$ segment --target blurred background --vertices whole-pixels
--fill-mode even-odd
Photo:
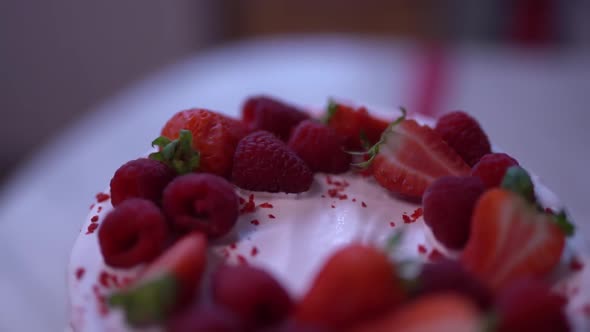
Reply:
[[[322,105],[330,95],[387,108],[407,105],[411,110],[433,115],[460,108],[477,116],[493,141],[532,169],[569,205],[576,219],[585,221],[590,215],[586,201],[590,160],[588,151],[590,114],[590,1],[580,0],[365,0],[290,0],[119,0],[85,1],[63,0],[1,0],[0,7],[0,139],[0,261],[12,267],[0,269],[0,331],[58,330],[66,321],[64,273],[68,254],[93,195],[104,187],[117,165],[143,152],[163,122],[175,111],[193,106],[211,107],[237,115],[239,104],[250,93],[269,93],[299,104]],[[23,313],[33,306],[39,314],[33,319]],[[32,227],[30,223],[37,222],[39,210],[47,220]]]
[[[562,49],[590,47],[590,21],[586,19],[590,9],[588,1],[578,0],[563,1],[551,0],[501,0],[444,1],[422,0],[370,0],[361,2],[352,0],[292,1],[254,0],[250,1],[210,0],[182,0],[164,1],[142,0],[80,2],[71,0],[36,1],[31,0],[3,0],[0,5],[0,108],[4,117],[0,127],[0,138],[3,142],[12,141],[0,151],[0,174],[5,175],[51,136],[71,124],[98,103],[163,67],[200,51],[234,41],[271,35],[333,33],[410,40],[436,40],[451,43],[479,43],[488,45]]]

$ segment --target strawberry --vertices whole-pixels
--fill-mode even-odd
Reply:
[[[231,171],[233,156],[236,147],[239,140],[246,135],[247,131],[246,127],[239,121],[211,111],[203,109],[190,109],[176,113],[165,125],[161,134],[171,140],[179,138],[180,131],[184,129],[189,130],[192,134],[192,147],[198,151],[200,156],[198,170],[202,172],[208,172],[225,177],[228,177]]]
[[[337,133],[345,138],[345,147],[350,150],[358,150],[364,147],[365,144],[371,145],[376,143],[379,139],[383,131],[387,128],[388,124],[386,121],[371,117],[369,113],[365,107],[361,107],[356,109],[350,106],[333,102],[329,102],[328,111],[325,122],[328,126],[334,129]]]
[[[381,140],[371,147],[368,152],[370,160],[356,165],[363,167],[371,166],[375,178],[380,185],[392,192],[411,197],[420,198],[428,186],[437,179],[444,176],[463,176],[469,174],[470,168],[457,153],[442,140],[440,136],[429,127],[420,125],[414,120],[406,119],[406,111],[402,108],[402,116],[392,123],[382,135]]]
[[[139,326],[161,322],[167,318],[177,309],[193,299],[206,265],[206,251],[207,241],[205,236],[199,233],[192,233],[183,237],[143,271],[138,277],[137,281],[131,285],[130,289],[123,290],[112,295],[109,299],[109,305],[117,307],[122,307],[125,313],[127,321],[134,326]]]
[[[558,218],[540,211],[530,202],[518,193],[507,189],[495,188],[484,193],[480,198],[473,212],[471,228],[469,239],[461,256],[461,260],[466,269],[478,277],[492,289],[497,290],[514,280],[525,277],[543,277],[555,268],[559,261],[564,248],[566,233],[571,231],[570,226],[564,219],[556,222]]]
[[[429,295],[419,298],[415,301],[408,304],[397,310],[394,310],[377,320],[360,326],[352,330],[352,332],[389,332],[393,331],[414,332],[436,332],[440,331],[469,332],[483,331],[481,323],[481,318],[477,308],[472,302],[461,296],[455,293],[450,292],[448,293],[440,293]]]
[[[351,244],[339,250],[329,258],[318,274],[296,310],[295,319],[300,322],[328,329],[341,330],[359,322],[372,318],[399,304],[404,297],[401,284],[398,279],[394,267],[384,253],[375,248],[360,244]]]

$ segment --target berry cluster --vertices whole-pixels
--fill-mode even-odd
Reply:
[[[566,237],[573,230],[564,213],[548,214],[536,204],[532,181],[516,160],[503,153],[492,153],[487,136],[475,119],[463,112],[453,112],[441,117],[433,129],[406,118],[406,111],[390,124],[370,116],[366,109],[330,102],[324,120],[317,121],[298,108],[264,96],[249,98],[243,106],[241,121],[208,110],[194,109],[179,112],[166,123],[159,138],[152,143],[160,148],[148,158],[133,160],[120,167],[111,180],[112,211],[103,221],[98,233],[100,248],[106,265],[125,269],[147,262],[134,285],[109,297],[110,304],[124,308],[127,319],[133,325],[164,324],[169,331],[379,331],[434,330],[448,323],[460,330],[478,330],[485,315],[496,315],[495,325],[485,327],[497,331],[569,331],[569,326],[564,314],[565,298],[552,292],[543,279],[555,268],[562,254]],[[230,233],[240,213],[235,187],[256,191],[298,193],[310,190],[315,172],[340,173],[348,171],[353,164],[392,193],[422,201],[424,221],[440,244],[459,253],[459,260],[444,259],[425,265],[413,280],[402,277],[403,266],[394,264],[386,251],[355,242],[341,248],[326,261],[304,295],[294,299],[270,273],[249,265],[219,265],[206,285],[202,280],[207,264],[207,242]]]

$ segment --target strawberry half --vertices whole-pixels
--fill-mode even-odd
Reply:
[[[311,287],[299,304],[295,314],[295,319],[299,322],[337,331],[342,331],[350,326],[375,317],[400,303],[405,296],[394,266],[385,254],[377,249],[369,246],[353,243],[337,251],[334,255],[330,257],[314,280]]]
[[[380,185],[392,192],[411,197],[420,198],[428,186],[437,179],[444,176],[464,176],[469,174],[470,168],[456,152],[442,140],[440,136],[430,127],[422,125],[411,119],[406,119],[406,112],[402,107],[402,115],[389,126],[383,133],[380,140],[367,152],[370,157],[368,161],[356,165],[363,167],[371,166],[375,178]]]
[[[161,322],[170,316],[174,310],[193,299],[206,265],[206,251],[207,241],[205,235],[198,233],[192,233],[183,237],[143,271],[131,288],[111,295],[109,299],[109,305],[123,308],[128,323],[133,326],[141,326]]]
[[[473,212],[470,236],[467,244],[462,254],[461,260],[465,267],[490,287],[495,290],[501,289],[512,281],[525,277],[544,277],[555,268],[561,257],[565,243],[565,237],[573,232],[573,227],[562,214],[554,216],[541,211],[523,195],[527,193],[527,186],[522,186],[522,176],[517,186],[509,186],[505,189],[497,188],[485,192],[480,198]],[[505,184],[515,183],[505,179]],[[508,172],[517,176],[516,172]]]
[[[376,143],[385,129],[387,128],[388,124],[387,122],[371,116],[365,107],[354,108],[351,106],[330,101],[327,108],[327,113],[324,119],[325,124],[334,129],[334,131],[345,138],[345,147],[348,149],[360,149],[366,144],[371,145]]]
[[[444,331],[465,332],[483,331],[481,316],[476,306],[470,300],[454,293],[450,292],[427,295],[385,315],[381,318],[352,330],[352,332],[389,332],[393,331],[414,332]]]

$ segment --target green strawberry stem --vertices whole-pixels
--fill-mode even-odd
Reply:
[[[543,213],[547,213],[542,207],[535,202],[534,186],[528,173],[522,168],[518,166],[512,166],[507,170],[500,187],[514,192],[520,195],[532,203],[535,204],[538,210]],[[565,210],[561,210],[558,214],[551,214],[556,225],[563,231],[565,235],[569,236],[574,235],[575,227],[569,219]]]
[[[575,228],[574,224],[570,221],[565,210],[562,210],[558,213],[553,215],[553,219],[559,228],[563,231],[566,236],[572,236],[575,232]]]
[[[481,327],[480,331],[485,332],[493,332],[497,331],[498,328],[499,318],[496,312],[489,312],[484,314],[481,320]]]
[[[338,106],[336,105],[338,104],[331,99],[328,102],[326,115],[321,119],[321,123],[325,124],[329,124],[330,121],[337,111]]]
[[[160,152],[155,152],[149,155],[149,158],[163,162],[175,170],[179,175],[190,173],[199,167],[200,161],[200,155],[198,151],[193,149],[192,144],[192,133],[188,130],[180,130],[179,134],[179,138],[175,140],[171,140],[167,137],[163,136],[158,137],[152,142],[152,146],[157,146],[161,148]]]
[[[506,172],[501,184],[502,188],[512,191],[520,195],[529,201],[535,203],[534,185],[527,171],[522,168],[518,166],[511,166]]]
[[[400,107],[402,115],[392,122],[384,131],[381,135],[380,140],[367,150],[368,151],[360,152],[348,151],[348,153],[355,155],[365,155],[369,156],[369,159],[363,162],[357,163],[353,163],[352,166],[354,167],[363,169],[369,167],[372,162],[378,153],[381,145],[384,144],[390,131],[392,131],[395,126],[402,122],[406,119],[407,112],[404,107]]]
[[[127,322],[132,326],[143,326],[164,321],[173,309],[176,303],[177,297],[177,281],[172,275],[164,275],[162,277],[152,280],[126,291],[117,292],[108,298],[108,304],[113,307],[121,307],[124,311]]]

